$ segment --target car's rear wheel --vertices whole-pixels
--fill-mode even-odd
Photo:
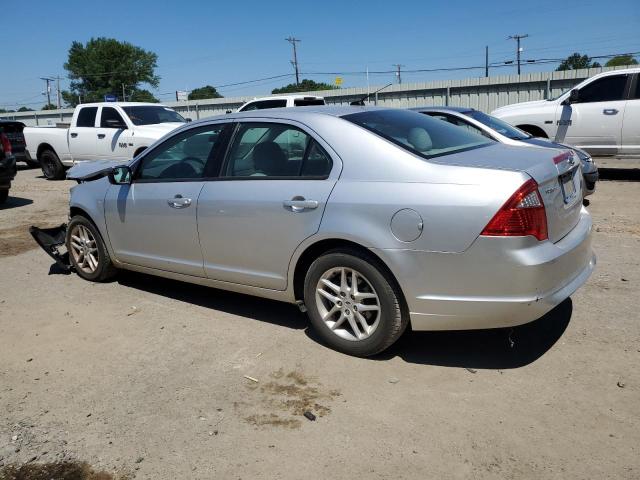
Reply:
[[[72,218],[67,228],[67,237],[66,242],[70,260],[73,267],[76,271],[78,275],[87,280],[99,282],[105,281],[111,278],[117,273],[117,269],[114,267],[102,238],[96,227],[85,216],[77,215]]]
[[[370,356],[385,350],[400,337],[408,323],[408,317],[403,311],[401,295],[390,276],[375,258],[357,250],[337,250],[326,253],[312,263],[306,275],[304,296],[312,326],[323,340],[334,349],[355,356]]]
[[[0,190],[0,204],[1,204],[5,203],[8,198],[9,190],[7,189],[2,189],[4,190]]]
[[[47,149],[40,154],[39,160],[42,171],[46,178],[50,180],[59,180],[65,178],[65,169],[54,151]]]

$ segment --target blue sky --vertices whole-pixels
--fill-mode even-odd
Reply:
[[[245,0],[232,2],[196,1],[167,2],[140,0],[98,2],[88,0],[52,1],[28,0],[0,7],[3,19],[1,31],[3,68],[0,77],[0,108],[13,108],[26,104],[37,109],[43,102],[43,83],[38,77],[65,74],[63,67],[71,42],[104,36],[127,41],[159,54],[157,73],[163,78],[155,96],[170,102],[176,89],[190,89],[207,84],[220,85],[291,73],[291,45],[283,39],[291,34],[299,38],[299,61],[302,72],[360,72],[392,69],[393,64],[402,63],[404,70],[484,65],[484,46],[489,45],[491,63],[515,58],[515,42],[506,38],[513,34],[530,34],[523,42],[523,59],[562,58],[575,51],[594,56],[626,51],[640,51],[640,0],[497,1],[455,0],[445,2],[425,0],[391,2],[385,1],[354,2],[327,0],[322,2]],[[292,77],[219,89],[224,96],[257,95],[269,93],[271,89],[294,81]],[[403,73],[403,83],[484,75],[482,70],[452,72]],[[343,87],[367,85],[365,74],[345,74]],[[394,74],[370,75],[370,85],[383,85],[395,80]],[[555,65],[526,65],[522,71],[554,70]],[[333,82],[335,75],[307,75],[314,80]],[[515,67],[493,69],[492,74],[515,73]]]

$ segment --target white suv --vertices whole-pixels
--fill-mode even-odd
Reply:
[[[289,96],[266,97],[255,99],[244,104],[238,110],[239,112],[244,111],[286,107],[309,106],[325,105],[324,97],[315,96],[291,95]]]
[[[572,89],[553,99],[514,104],[494,110],[491,114],[535,136],[548,138],[557,142],[570,144],[582,148],[593,155],[627,155],[640,156],[640,67],[600,73],[582,82]]]

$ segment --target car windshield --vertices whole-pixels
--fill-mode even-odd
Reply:
[[[174,110],[170,108],[162,106],[124,106],[123,109],[129,117],[134,125],[147,125],[165,123],[185,123],[186,121],[183,117]]]
[[[503,121],[479,111],[473,109],[472,111],[464,112],[464,114],[476,120],[508,138],[516,140],[522,140],[530,138],[531,136],[524,132],[516,128]]]
[[[404,110],[374,110],[347,115],[343,118],[387,139],[405,149],[428,159],[437,156],[445,155],[490,145],[493,141],[483,136],[416,112]]]

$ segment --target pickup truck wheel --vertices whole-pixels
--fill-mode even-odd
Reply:
[[[8,196],[9,190],[7,189],[5,190],[0,190],[0,204],[1,204],[5,203],[8,198]]]
[[[48,180],[60,180],[65,178],[65,169],[55,152],[47,149],[42,152],[39,158],[39,162],[44,175]]]
[[[76,215],[70,221],[67,228],[67,235],[66,244],[71,264],[80,277],[90,281],[99,282],[104,282],[114,277],[117,271],[112,262],[103,240],[99,232],[92,222],[82,215]]]

